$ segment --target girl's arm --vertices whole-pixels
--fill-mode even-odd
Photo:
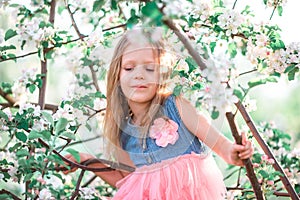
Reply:
[[[119,170],[114,170],[112,171],[98,172],[94,172],[94,173],[111,186],[116,187],[116,183],[120,180],[126,176],[130,174],[130,172],[123,171]],[[134,167],[134,166],[127,153],[123,151],[119,151],[118,154],[118,158],[119,162],[130,166]],[[80,153],[80,162],[83,162],[89,159],[91,159],[95,158],[95,157],[89,154],[85,153]],[[104,164],[100,163],[92,163],[94,164],[90,164],[87,166],[94,168],[101,168],[108,167]],[[65,156],[68,159],[74,161],[76,160],[72,157],[73,156],[69,154]],[[73,171],[77,170],[77,168],[73,168],[72,170],[63,172],[66,174]]]
[[[176,104],[183,122],[188,129],[209,147],[227,162],[227,163],[235,165],[242,166],[243,164],[242,159],[246,159],[252,156],[253,152],[253,148],[251,142],[246,140],[245,135],[242,135],[243,139],[243,145],[235,144],[229,140],[214,127],[203,115],[198,113],[194,106],[189,102],[185,99],[181,97],[176,97]]]

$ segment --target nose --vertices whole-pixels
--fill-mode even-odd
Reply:
[[[134,77],[134,79],[141,80],[145,79],[144,78],[143,69],[143,67],[139,66],[137,68],[136,66]]]

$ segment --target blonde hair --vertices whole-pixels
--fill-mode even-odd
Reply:
[[[115,150],[121,146],[120,143],[121,128],[126,118],[129,114],[129,108],[127,100],[122,91],[120,85],[120,74],[121,68],[122,56],[128,46],[136,42],[131,39],[136,36],[142,32],[138,31],[130,30],[125,33],[120,40],[116,46],[109,68],[107,75],[107,103],[106,112],[104,120],[104,137],[108,140],[107,149],[107,154],[111,156],[115,156],[116,151]],[[143,127],[141,138],[145,138],[148,131],[150,125],[159,111],[161,105],[165,99],[170,93],[167,90],[167,82],[170,76],[171,70],[171,66],[169,66],[168,69],[160,70],[160,80],[157,93],[152,100],[147,113],[142,120],[141,126]],[[153,50],[158,58],[160,66],[161,57],[165,55],[165,47],[164,43],[162,39],[155,41],[151,41],[147,39],[147,43],[144,44],[150,46]],[[144,35],[145,39],[152,37],[148,37],[150,33],[141,33],[147,35]],[[137,36],[141,38],[141,35]]]

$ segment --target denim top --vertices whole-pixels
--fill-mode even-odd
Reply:
[[[131,124],[131,118],[126,121],[123,126],[121,132],[121,136],[120,140],[122,148],[127,152],[132,160],[136,167],[140,167],[145,165],[149,165],[168,159],[180,156],[180,155],[189,154],[192,152],[200,154],[204,152],[207,147],[195,136],[187,129],[180,117],[179,112],[177,108],[174,95],[170,95],[165,101],[162,106],[163,114],[170,119],[174,121],[178,124],[178,131],[179,137],[175,144],[169,144],[165,147],[158,146],[155,142],[155,140],[147,136],[146,141],[146,147],[147,148],[143,149],[139,131],[138,130],[138,126]]]

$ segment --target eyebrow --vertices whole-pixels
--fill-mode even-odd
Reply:
[[[134,60],[124,60],[126,61],[122,61],[122,65],[131,64],[133,64],[138,63]],[[149,60],[145,60],[147,61],[143,61],[142,64],[159,63],[152,60],[151,61]]]

